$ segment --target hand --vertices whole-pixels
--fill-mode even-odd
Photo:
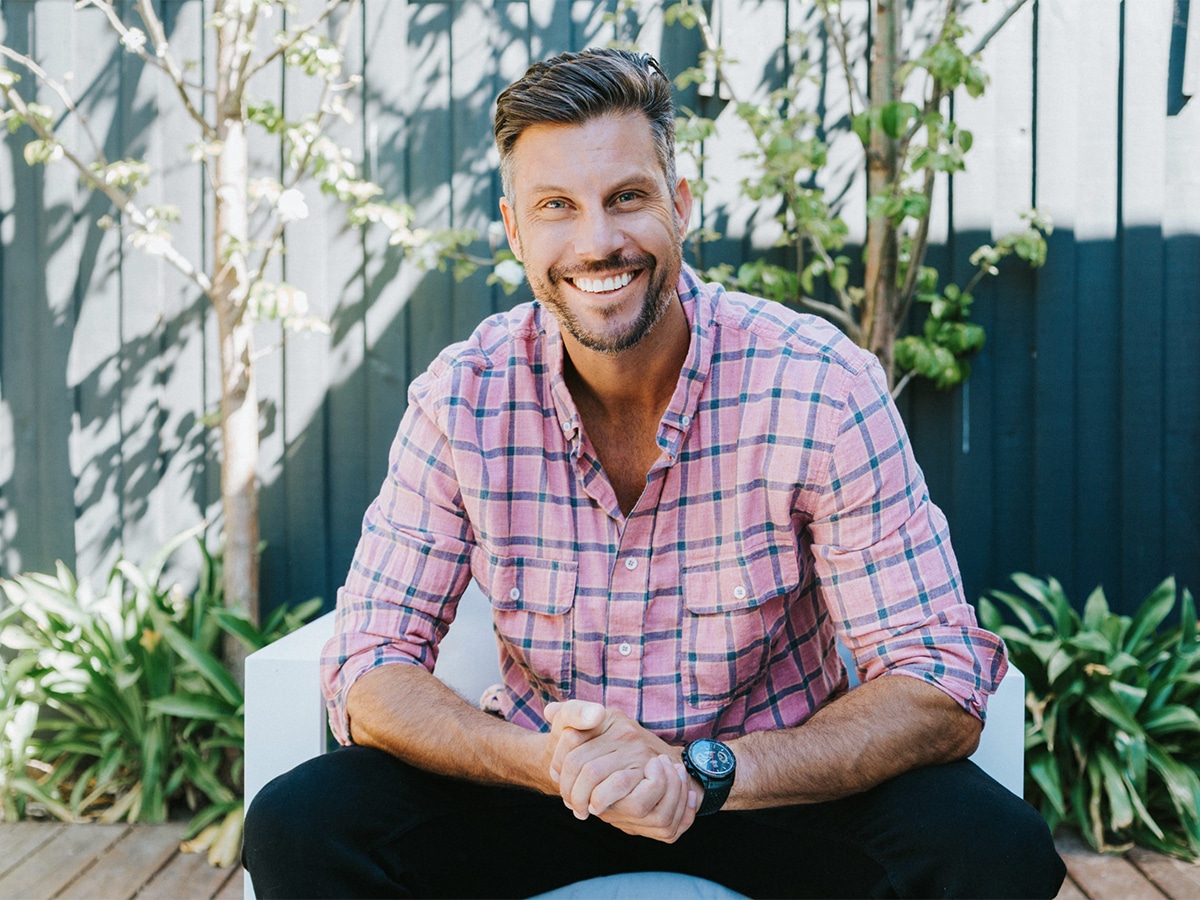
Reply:
[[[557,783],[565,803],[581,820],[592,814],[626,832],[672,842],[692,824],[701,789],[689,778],[671,746],[621,712],[593,703],[575,700],[547,705],[546,716],[551,725],[552,752],[549,775]]]

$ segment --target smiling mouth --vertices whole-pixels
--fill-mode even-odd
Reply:
[[[595,294],[611,292],[618,290],[632,282],[642,270],[634,270],[603,278],[596,278],[584,276],[576,278],[566,278],[570,283],[583,292]]]

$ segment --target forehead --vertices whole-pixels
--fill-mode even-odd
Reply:
[[[528,192],[610,184],[628,179],[656,179],[665,182],[650,123],[642,112],[611,114],[593,118],[579,124],[542,123],[526,128],[514,144],[512,154],[514,190],[517,195]]]

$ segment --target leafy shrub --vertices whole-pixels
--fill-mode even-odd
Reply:
[[[980,600],[980,621],[1005,639],[1012,662],[1025,674],[1027,686],[1026,759],[1027,791],[1053,829],[1063,820],[1075,823],[1090,844],[1101,851],[1124,849],[1135,843],[1188,859],[1200,857],[1200,655],[1194,598],[1184,588],[1178,626],[1159,628],[1176,605],[1175,579],[1167,578],[1149,595],[1133,618],[1112,613],[1099,587],[1087,599],[1082,617],[1074,611],[1059,583],[1017,574],[1012,577],[1025,596],[996,591],[991,594],[1015,616],[1016,624],[1005,624],[997,607],[986,599]]]
[[[194,813],[189,834],[221,821],[227,848],[240,839],[244,696],[240,686],[218,659],[222,633],[232,633],[252,651],[296,628],[321,605],[316,599],[291,610],[281,609],[259,630],[240,612],[222,607],[220,561],[204,549],[200,585],[190,598],[177,585],[165,590],[159,583],[165,562],[182,544],[196,536],[195,529],[172,540],[142,570],[125,560],[117,561],[99,595],[59,563],[55,575],[25,574],[0,583],[10,605],[0,613],[0,642],[16,655],[0,665],[0,795],[6,820],[20,819],[33,803],[55,817],[70,821],[164,821],[172,811],[186,807]]]

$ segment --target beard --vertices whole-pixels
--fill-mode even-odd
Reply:
[[[561,328],[587,349],[608,354],[616,354],[634,346],[650,333],[662,318],[676,294],[682,258],[681,247],[672,244],[673,250],[665,260],[660,260],[650,254],[628,255],[618,253],[599,261],[575,266],[550,266],[544,277],[527,269],[526,274],[534,297],[556,316]],[[647,287],[638,316],[625,328],[602,332],[587,330],[571,310],[562,295],[561,285],[564,280],[593,274],[632,269],[645,270],[647,274]],[[623,305],[616,304],[598,311],[606,319],[616,318]]]

